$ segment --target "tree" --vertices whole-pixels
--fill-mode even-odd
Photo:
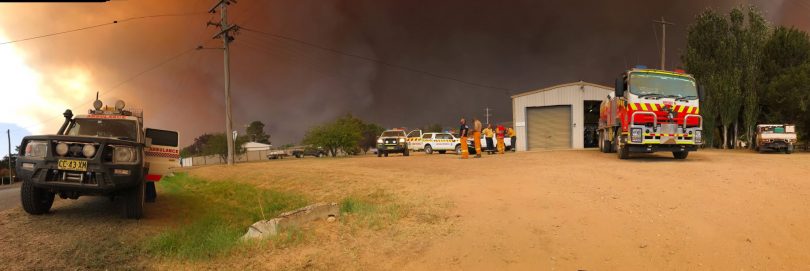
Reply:
[[[438,124],[432,124],[422,128],[423,132],[442,132],[443,130],[443,129],[442,125]]]
[[[772,123],[796,123],[800,137],[810,134],[810,117],[808,113],[808,104],[810,104],[810,67],[810,38],[807,33],[794,28],[780,27],[775,29],[763,48],[763,59],[761,67],[763,76],[762,81],[764,86],[759,94],[761,100],[762,110],[760,117],[762,121]]]
[[[218,133],[214,134],[211,134],[203,148],[201,155],[219,155],[223,160],[227,160],[227,136],[223,133]],[[247,136],[238,136],[234,145],[235,149],[235,154],[241,154],[245,152],[245,150],[242,146],[249,141]]]
[[[250,141],[262,143],[266,144],[270,144],[270,136],[265,133],[264,130],[265,125],[260,121],[252,121],[246,129],[246,133]]]
[[[8,155],[7,155],[3,157],[0,161],[0,177],[3,177],[12,175],[14,173],[9,171],[9,164],[11,164],[12,170],[13,172],[15,165],[16,159],[16,155],[11,154],[13,155],[10,159]]]
[[[189,157],[193,156],[202,155],[206,145],[210,139],[214,135],[206,133],[206,134],[201,135],[194,139],[193,143],[186,147],[182,149],[180,153],[182,157]]]
[[[768,38],[769,26],[760,12],[754,8],[749,6],[748,9],[748,27],[743,38],[743,42],[744,46],[740,53],[741,66],[742,70],[741,87],[744,98],[743,105],[743,124],[748,142],[752,143],[754,129],[757,123],[760,110],[758,91],[763,87],[761,80],[763,77],[760,67],[763,59],[763,48]],[[754,144],[748,144],[749,148],[753,148]]]
[[[761,82],[762,74],[759,68],[762,62],[762,52],[768,33],[768,24],[759,12],[753,7],[735,8],[730,11],[728,19],[711,10],[707,10],[698,15],[695,22],[690,26],[687,41],[687,52],[682,58],[689,72],[693,74],[703,87],[705,94],[701,101],[701,112],[704,118],[704,137],[709,146],[714,146],[716,123],[719,119],[722,133],[722,148],[729,147],[729,128],[734,127],[734,138],[736,138],[738,122],[741,116],[747,135],[750,140],[760,110],[758,90],[762,88]]]
[[[708,146],[713,146],[715,130],[718,118],[719,110],[718,101],[723,99],[722,86],[722,80],[717,74],[723,64],[728,64],[728,48],[727,44],[728,36],[728,25],[723,17],[712,10],[708,9],[697,16],[696,21],[688,28],[686,53],[681,57],[687,70],[694,75],[697,81],[704,89],[704,97],[701,97],[701,110],[704,120],[704,128],[703,137]]]
[[[362,138],[362,133],[364,126],[362,121],[349,114],[334,121],[334,122],[314,127],[307,132],[303,141],[306,144],[321,147],[328,151],[333,157],[337,156],[337,152],[341,150],[347,153],[355,153]]]
[[[286,144],[281,145],[281,148],[286,150],[287,149],[294,147],[294,144],[288,143]]]
[[[378,136],[386,129],[376,124],[369,123],[364,125],[362,136],[363,137],[360,143],[360,149],[365,153],[371,148],[376,147],[376,141]]]
[[[361,152],[365,152],[371,147],[376,145],[376,137],[385,130],[381,126],[374,124],[367,124],[350,114],[346,115],[335,120],[335,121],[311,128],[306,134],[303,143],[305,144],[323,148],[333,156],[337,155],[338,151],[342,151],[350,155],[355,155]]]

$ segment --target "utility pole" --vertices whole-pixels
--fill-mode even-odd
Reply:
[[[490,119],[491,113],[490,115],[490,110],[487,106],[486,111],[486,124],[489,125],[490,123]]]
[[[661,70],[665,70],[665,66],[666,44],[666,26],[669,25],[674,25],[674,23],[666,21],[663,16],[662,16],[660,21],[652,21],[655,23],[661,24],[662,26],[662,34],[661,55]]]
[[[227,6],[238,1],[234,0],[218,0],[217,4],[212,7],[209,11],[209,13],[215,13],[217,8],[220,8],[221,18],[219,23],[208,22],[208,25],[215,25],[220,27],[220,31],[212,38],[216,39],[219,38],[223,40],[224,58],[224,73],[225,95],[225,131],[228,152],[227,157],[227,165],[234,165],[234,143],[235,137],[233,136],[230,95],[230,83],[229,60],[229,44],[233,39],[229,32],[234,31],[238,31],[238,25],[228,25],[227,20]]]
[[[9,184],[11,184],[13,183],[12,172],[12,167],[11,163],[12,159],[11,152],[10,130],[11,129],[7,129],[8,145],[8,168],[9,180]]]

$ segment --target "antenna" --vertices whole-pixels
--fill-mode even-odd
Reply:
[[[490,116],[491,116],[490,112],[490,108],[488,106],[486,109],[485,107],[486,113],[486,122],[489,126],[490,122]]]

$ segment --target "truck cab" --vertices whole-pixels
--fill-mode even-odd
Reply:
[[[615,90],[601,103],[598,135],[600,151],[605,152],[617,152],[619,159],[628,159],[631,153],[649,153],[661,151],[672,152],[675,159],[685,159],[690,151],[696,151],[702,143],[702,125],[703,119],[700,114],[699,99],[703,94],[693,77],[678,70],[673,72],[639,67],[623,73],[616,79]]]
[[[37,215],[46,213],[50,210],[55,196],[65,199],[77,199],[81,196],[105,196],[122,199],[124,217],[135,219],[142,218],[144,202],[155,200],[154,183],[172,172],[172,168],[179,167],[178,132],[154,129],[144,129],[142,113],[124,109],[124,101],[117,101],[115,108],[106,107],[102,109],[101,101],[96,101],[94,110],[89,110],[88,114],[75,116],[68,109],[64,114],[65,120],[62,126],[55,135],[40,135],[24,137],[21,143],[21,152],[16,164],[18,175],[22,182],[21,199],[24,210],[30,214]]]
[[[387,157],[389,153],[401,153],[405,156],[409,156],[409,150],[408,145],[406,139],[406,134],[404,130],[396,129],[384,131],[377,139],[377,154],[379,158],[383,156]]]
[[[408,133],[406,141],[407,141],[407,144],[410,151],[422,151],[424,146],[424,144],[422,144],[423,135],[423,131],[421,130],[412,130],[412,131]]]

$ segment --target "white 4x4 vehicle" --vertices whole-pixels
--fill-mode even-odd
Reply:
[[[426,154],[431,154],[435,151],[437,151],[441,154],[445,154],[447,150],[454,151],[459,154],[461,151],[460,139],[449,133],[424,133],[422,137],[421,143]]]

